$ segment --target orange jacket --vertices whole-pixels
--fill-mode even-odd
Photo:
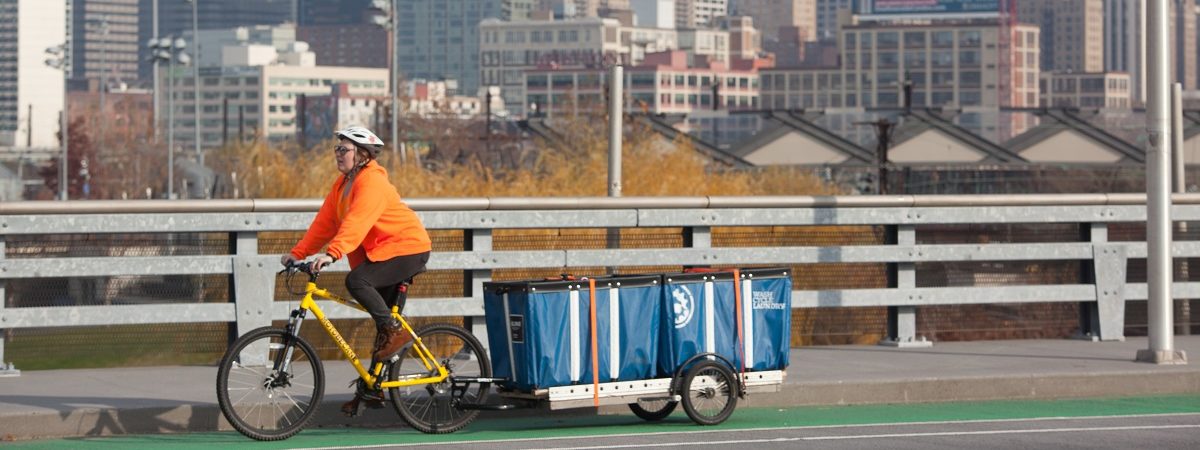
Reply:
[[[374,160],[361,168],[352,181],[348,195],[343,191],[344,174],[338,177],[305,235],[290,252],[293,257],[301,259],[316,253],[327,244],[326,253],[338,259],[348,254],[351,267],[356,267],[366,260],[378,262],[395,257],[431,251],[431,239],[417,215],[402,201],[396,188],[389,182],[387,172]]]

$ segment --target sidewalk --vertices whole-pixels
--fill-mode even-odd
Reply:
[[[806,347],[792,350],[790,369],[781,393],[751,396],[739,406],[789,406],[1084,397],[1107,397],[1200,392],[1200,336],[1177,336],[1174,347],[1187,353],[1189,365],[1163,366],[1133,362],[1137,350],[1148,348],[1146,338],[1130,338],[1124,342],[1093,342],[1070,340],[1034,340],[937,343],[927,348],[897,348],[877,346]],[[228,429],[215,402],[215,367],[154,367],[86,370],[24,371],[18,377],[0,377],[0,440],[147,433],[199,432]],[[327,395],[313,426],[398,426],[402,421],[389,409],[367,411],[366,415],[352,419],[338,415],[338,405],[349,398],[352,391],[346,384],[354,375],[346,362],[326,362]],[[484,412],[488,415],[548,414],[545,410]],[[594,414],[594,409],[578,409],[577,414]],[[604,411],[628,411],[613,406]]]

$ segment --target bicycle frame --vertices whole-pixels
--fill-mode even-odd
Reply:
[[[368,371],[363,365],[356,354],[317,304],[315,298],[326,299],[365,312],[365,308],[354,301],[345,299],[317,286],[315,281],[306,281],[305,294],[298,308],[293,312],[288,325],[291,334],[298,336],[301,321],[304,319],[305,313],[311,311],[359,375],[367,384],[381,388],[392,388],[440,383],[447,379],[449,375],[445,367],[438,362],[409,324],[393,307],[392,314],[413,337],[412,348],[428,371],[436,371],[438,375],[379,382],[378,378],[383,362],[377,362],[377,366]]]

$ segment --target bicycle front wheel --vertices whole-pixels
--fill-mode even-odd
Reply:
[[[392,404],[399,415],[414,428],[425,433],[437,434],[450,433],[463,428],[478,416],[479,410],[465,410],[457,408],[457,402],[480,404],[487,394],[488,384],[470,383],[456,400],[451,381],[457,378],[491,377],[491,370],[487,357],[477,339],[463,328],[452,325],[435,324],[419,330],[417,336],[433,355],[434,359],[449,371],[449,377],[442,383],[410,386],[390,389]],[[391,381],[436,375],[436,370],[427,369],[415,351],[410,348],[390,368],[388,377]]]
[[[238,338],[220,360],[217,378],[217,397],[222,414],[237,431],[255,440],[270,441],[286,439],[301,431],[312,418],[323,396],[324,382],[323,366],[312,346],[301,338],[288,334],[285,330],[265,327],[252,331]]]

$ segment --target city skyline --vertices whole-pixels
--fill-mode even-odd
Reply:
[[[1141,13],[1130,0],[1022,0],[1012,5],[1013,17],[1003,15],[1008,2],[978,0],[948,9],[993,8],[989,19],[897,12],[893,3],[869,2],[873,15],[832,14],[838,33],[828,37],[828,17],[844,3],[830,0],[693,0],[687,1],[479,0],[450,4],[428,0],[384,0],[385,8],[397,7],[396,31],[373,24],[384,11],[371,8],[372,1],[292,0],[197,0],[64,0],[64,20],[56,27],[70,37],[70,64],[66,64],[67,91],[153,92],[148,45],[153,8],[157,4],[159,36],[183,38],[184,52],[205,74],[263,65],[291,66],[308,57],[317,68],[386,68],[394,50],[399,80],[446,81],[447,95],[481,96],[485,86],[496,86],[511,118],[523,118],[538,102],[554,106],[556,95],[529,98],[530,74],[551,70],[582,69],[618,62],[637,69],[648,55],[682,50],[686,69],[723,71],[752,60],[753,85],[765,84],[764,74],[809,73],[842,82],[813,96],[788,84],[773,83],[752,97],[730,103],[740,108],[863,108],[911,105],[924,107],[1013,106],[1138,107],[1144,99],[1140,29],[1131,25]],[[21,94],[26,101],[0,96],[0,128],[5,146],[36,142],[52,143],[62,102],[49,92],[58,76],[37,76],[46,95]],[[1189,91],[1197,88],[1197,8],[1192,1],[1173,0],[1171,10],[1173,75]],[[986,44],[979,50],[937,46],[942,32],[911,38],[901,32],[895,53],[871,30],[900,22],[948,30],[975,29]],[[191,141],[194,94],[187,89],[175,89],[172,128],[181,145]],[[665,92],[648,104],[653,111],[702,109],[715,102],[679,101]],[[40,63],[8,68],[15,86],[30,86],[31,73],[55,74]],[[642,22],[633,12],[647,9],[664,15],[654,23]],[[211,118],[203,127],[201,141],[216,134]],[[871,48],[853,47],[849,38],[871,39]],[[20,33],[30,18],[10,23],[10,33]],[[963,61],[982,64],[978,72],[962,69]],[[1033,41],[1037,51],[1012,51]],[[266,131],[263,136],[282,139],[287,133]],[[1033,26],[1040,34],[1011,31]],[[192,35],[193,25],[201,31],[198,42]],[[24,46],[16,53],[40,53]],[[155,107],[166,115],[165,99]],[[907,83],[914,88],[907,94],[899,87]],[[182,75],[174,82],[194,83]],[[179,74],[195,70],[176,67]],[[663,27],[672,18],[676,27]],[[935,83],[950,90],[928,87]]]

